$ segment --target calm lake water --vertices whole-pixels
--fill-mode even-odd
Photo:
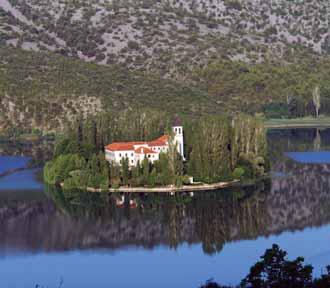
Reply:
[[[304,256],[307,263],[313,264],[315,276],[319,274],[330,261],[330,130],[308,129],[293,130],[273,130],[269,132],[269,151],[272,162],[272,179],[247,187],[238,187],[211,193],[180,194],[175,196],[159,195],[135,195],[124,199],[119,195],[64,193],[37,181],[40,170],[34,166],[35,160],[47,159],[47,145],[14,145],[0,144],[0,214],[0,287],[34,287],[38,284],[45,287],[82,287],[165,287],[196,288],[207,280],[212,278],[224,284],[237,284],[248,272],[251,265],[275,242],[289,253],[290,258]],[[5,172],[19,170],[6,176]]]

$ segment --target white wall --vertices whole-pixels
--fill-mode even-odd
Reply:
[[[129,164],[131,166],[136,166],[139,160],[141,164],[145,157],[145,155],[143,154],[137,154],[133,152],[135,151],[112,151],[106,150],[106,160],[110,162],[114,162],[120,165],[122,159],[128,158]],[[147,155],[148,160],[153,163],[154,162],[159,160],[159,153],[153,153]]]
[[[184,142],[183,131],[183,127],[181,126],[175,126],[172,128],[175,135],[174,140],[175,143],[177,143],[177,147],[178,153],[183,157],[181,158],[185,159],[184,154]]]

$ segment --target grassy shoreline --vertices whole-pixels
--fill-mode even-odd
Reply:
[[[286,119],[266,119],[264,122],[265,128],[269,129],[278,128],[307,128],[322,127],[327,128],[325,127],[330,127],[330,117],[329,117],[322,116],[318,118],[306,117],[302,118]]]

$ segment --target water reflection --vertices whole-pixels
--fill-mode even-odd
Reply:
[[[272,161],[275,162],[283,158],[285,152],[289,152],[322,151],[330,151],[330,129],[326,128],[310,128],[306,129],[273,129],[268,131],[268,148],[270,156]]]
[[[11,142],[5,141],[7,142],[0,142],[0,156],[17,156],[26,157],[32,159],[34,164],[41,164],[50,159],[52,155],[53,147],[54,142],[50,141],[45,141],[23,142]]]
[[[174,196],[158,195],[127,195],[124,200],[120,195],[95,194],[70,192],[66,193],[52,187],[46,187],[47,199],[2,201],[0,209],[0,250],[5,254],[15,251],[33,252],[44,251],[62,251],[80,249],[117,249],[129,246],[151,248],[162,245],[174,248],[183,243],[201,243],[205,253],[212,254],[221,251],[224,244],[228,242],[265,236],[303,229],[307,227],[323,225],[330,222],[330,168],[326,165],[304,165],[288,161],[278,163],[276,168],[286,176],[272,179],[271,183],[266,181],[243,189],[239,187],[225,191],[208,193],[184,194]]]

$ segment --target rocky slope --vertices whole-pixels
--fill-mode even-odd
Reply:
[[[326,54],[330,51],[329,44],[329,19],[330,7],[329,1],[323,0],[298,1],[238,0],[140,0],[93,0],[89,1],[33,0],[0,0],[0,41],[5,44],[32,50],[48,50],[103,64],[117,63],[136,68],[147,68],[173,77],[182,78],[193,67],[204,64],[216,57],[223,56],[231,59],[252,62],[259,62],[269,58],[290,60],[292,51],[306,51],[312,54]]]

